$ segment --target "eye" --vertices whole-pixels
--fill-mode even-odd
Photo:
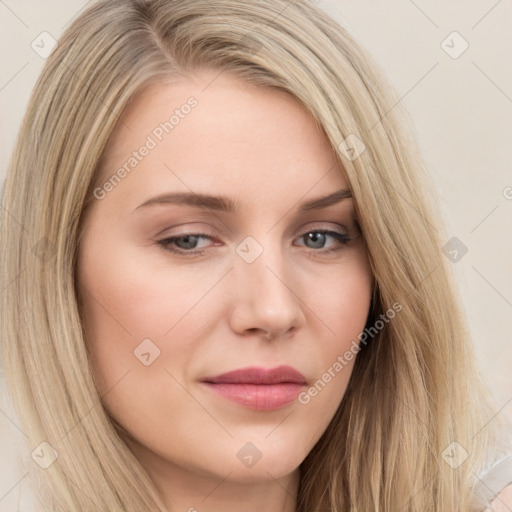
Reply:
[[[189,233],[182,235],[168,238],[158,242],[158,244],[168,251],[173,253],[185,255],[203,254],[204,250],[197,250],[197,245],[200,239],[212,239],[212,237],[204,233]]]
[[[338,251],[344,248],[352,238],[347,235],[347,234],[336,231],[328,230],[312,230],[300,236],[299,239],[304,239],[305,243],[305,246],[311,249],[324,249],[321,251],[314,251],[316,252],[329,253]],[[334,246],[330,248],[325,249],[325,246],[329,239],[334,239]]]
[[[336,252],[342,250],[353,238],[344,233],[336,231],[315,229],[306,232],[297,238],[302,239],[306,242],[304,246],[320,254]],[[206,251],[207,246],[198,247],[201,240],[215,240],[213,237],[205,233],[187,233],[182,235],[167,238],[156,243],[162,247],[167,251],[176,254],[184,256],[203,255]],[[331,238],[331,248],[324,248]]]

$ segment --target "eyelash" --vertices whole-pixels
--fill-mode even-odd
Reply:
[[[202,238],[214,239],[213,237],[205,233],[186,233],[181,235],[167,238],[157,242],[164,250],[182,256],[186,256],[203,255],[207,249],[199,250],[186,250],[173,248],[171,244],[177,240],[191,236]],[[326,254],[336,253],[344,249],[345,246],[353,239],[347,235],[336,231],[316,229],[317,230],[310,230],[299,236],[300,239],[311,233],[317,233],[331,236],[336,239],[340,246],[326,250],[309,248],[311,251]]]

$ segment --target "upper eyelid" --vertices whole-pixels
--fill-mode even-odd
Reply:
[[[358,235],[353,236],[347,233],[342,233],[338,231],[327,229],[309,229],[297,235],[294,239],[299,239],[304,237],[307,233],[314,232],[321,232],[333,238],[339,243],[346,243],[358,237]],[[216,238],[205,233],[196,233],[191,232],[187,233],[170,236],[157,241],[157,244],[163,246],[169,245],[179,239],[189,236],[197,236],[199,239],[206,238],[210,240],[215,244]],[[184,254],[182,255],[198,253],[202,253],[211,249],[210,245],[198,249],[186,250],[188,249],[176,248],[171,251]],[[320,250],[317,252],[329,252],[332,250]],[[344,242],[343,239],[347,239]]]
[[[296,216],[292,216],[291,225],[284,230],[284,234],[287,235],[298,230],[294,226],[312,223],[345,224],[343,227],[357,223],[357,218],[352,201],[351,197],[339,203],[328,206],[321,210],[314,210],[307,212],[301,212]],[[194,217],[190,224],[199,224],[214,222],[220,224],[220,231],[224,231],[232,236],[240,227],[239,219],[235,217],[232,219],[236,224],[233,226],[214,212],[209,212],[201,211],[194,213],[186,214],[185,217]],[[334,215],[340,219],[337,220],[316,220],[316,218],[323,215],[331,217]],[[288,212],[270,228],[273,229],[288,217]],[[169,229],[169,227],[159,230],[159,232],[154,236],[158,236]],[[189,224],[185,222],[182,224]]]
[[[328,226],[324,224],[321,226],[314,226],[306,228],[293,230],[296,232],[295,236],[302,236],[310,232],[323,231],[330,231],[339,233],[348,235],[352,231],[345,226],[337,224],[337,227]],[[163,237],[162,240],[170,239],[179,238],[191,235],[204,236],[213,239],[218,239],[218,236],[212,233],[206,233],[207,230],[197,229],[189,229],[179,233],[173,233]],[[356,229],[357,227],[356,223],[355,225]],[[340,229],[342,232],[340,233]]]

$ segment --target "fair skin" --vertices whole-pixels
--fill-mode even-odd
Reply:
[[[86,329],[86,338],[97,386],[110,415],[131,435],[127,443],[155,482],[169,511],[181,511],[294,512],[300,465],[330,423],[344,395],[355,359],[350,360],[306,405],[296,400],[269,410],[259,410],[216,393],[201,379],[250,366],[269,368],[289,364],[307,378],[301,392],[312,386],[353,343],[365,326],[370,305],[373,282],[365,245],[357,226],[353,198],[343,196],[329,206],[300,212],[300,204],[347,189],[348,183],[324,137],[307,111],[284,93],[246,84],[226,73],[200,71],[185,79],[151,86],[136,97],[122,115],[107,148],[101,171],[100,187],[146,141],[153,131],[192,95],[199,103],[102,199],[95,199],[84,220],[77,265],[81,311]],[[163,193],[189,192],[227,197],[236,204],[234,212],[204,209],[184,204],[140,204]],[[152,341],[143,349],[147,361],[158,347],[161,355],[146,366],[133,353],[145,338]],[[261,254],[249,264],[244,255],[261,249]],[[165,247],[157,243],[175,236]],[[240,245],[249,236],[253,245]],[[208,237],[185,236],[204,232]],[[203,254],[185,254],[200,249]]]
[[[512,509],[512,483],[503,489],[496,497],[491,503],[491,507],[486,509],[485,512],[510,512]]]

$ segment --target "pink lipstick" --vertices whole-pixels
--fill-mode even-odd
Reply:
[[[278,409],[293,402],[299,393],[307,384],[307,380],[300,372],[289,366],[282,365],[271,369],[267,369],[259,367],[249,367],[229,372],[213,377],[207,377],[201,380],[208,388],[226,398],[246,407],[262,411],[268,411]]]

